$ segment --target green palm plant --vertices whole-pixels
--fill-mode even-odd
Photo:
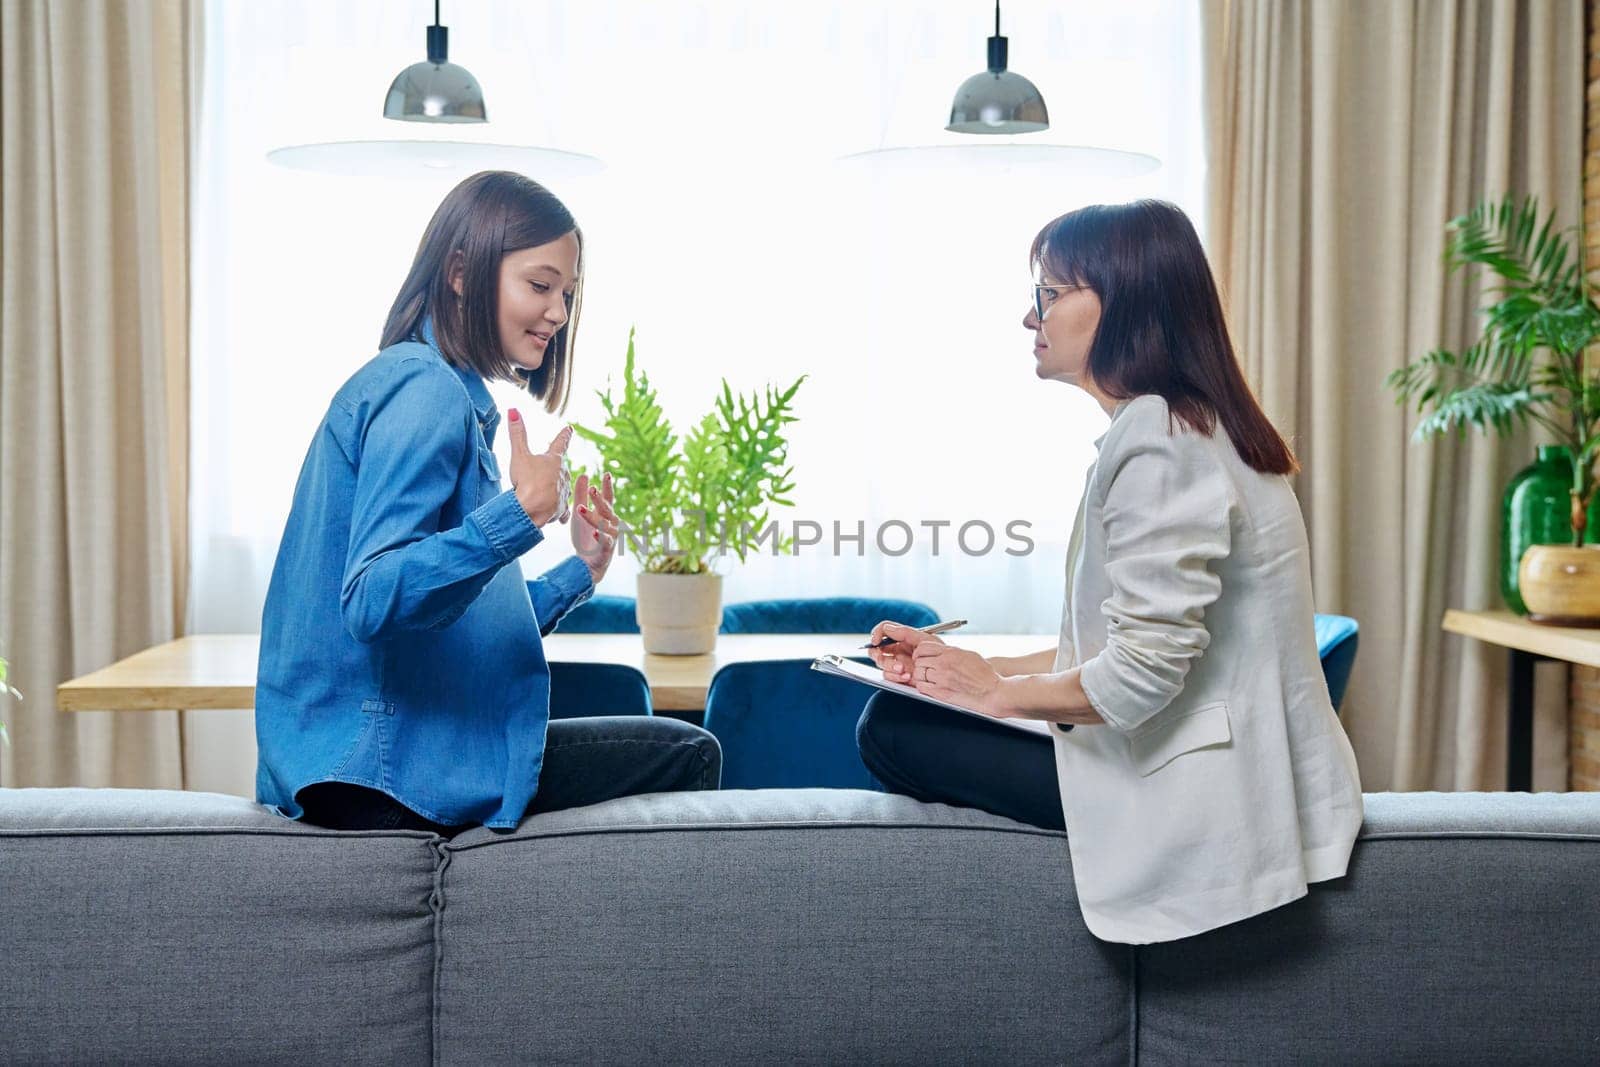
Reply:
[[[1415,400],[1418,412],[1428,411],[1412,435],[1419,440],[1453,431],[1464,437],[1468,428],[1505,433],[1532,424],[1544,427],[1574,457],[1570,492],[1572,545],[1583,544],[1589,502],[1595,491],[1594,460],[1600,448],[1600,380],[1584,366],[1584,351],[1600,338],[1600,308],[1591,297],[1587,274],[1581,266],[1583,227],[1555,230],[1555,212],[1540,216],[1536,197],[1527,197],[1519,204],[1510,195],[1497,202],[1486,200],[1448,224],[1445,260],[1451,273],[1467,265],[1485,269],[1497,278],[1491,303],[1481,309],[1485,324],[1481,338],[1460,353],[1437,349],[1387,376],[1384,384],[1397,392],[1397,404]],[[1566,238],[1576,233],[1576,246]]]

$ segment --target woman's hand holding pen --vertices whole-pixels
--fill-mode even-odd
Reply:
[[[586,473],[578,478],[574,498],[578,503],[571,529],[573,542],[577,554],[589,568],[593,582],[597,584],[601,581],[613,557],[620,527],[620,522],[613,508],[614,490],[611,475],[606,473],[603,479],[603,489],[591,484]]]
[[[516,409],[510,409],[508,416],[510,443],[510,482],[519,502],[533,523],[541,527],[554,519],[567,520],[566,476],[563,457],[574,433],[571,426],[564,427],[556,436],[546,452],[534,455],[529,448],[526,424]]]
[[[882,647],[869,647],[868,653],[873,662],[882,669],[887,680],[907,684],[912,682],[912,655],[917,648],[925,644],[942,646],[944,642],[940,638],[913,627],[890,621],[882,621],[873,628],[869,641],[869,646],[878,646],[886,638],[893,638],[895,643]]]

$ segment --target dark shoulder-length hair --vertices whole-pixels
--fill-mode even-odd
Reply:
[[[1101,301],[1101,318],[1087,357],[1087,373],[1097,387],[1116,400],[1155,393],[1166,399],[1170,412],[1192,430],[1210,436],[1220,420],[1243,462],[1263,473],[1292,474],[1300,469],[1292,451],[1264,414],[1243,377],[1225,323],[1217,288],[1195,228],[1180,208],[1168,202],[1146,199],[1125,204],[1088,206],[1058,217],[1040,230],[1031,247],[1030,263],[1064,284],[1087,286]]]
[[[582,294],[583,236],[568,208],[542,185],[522,175],[505,171],[484,171],[463,180],[443,199],[425,230],[412,265],[391,308],[383,330],[381,347],[421,338],[423,321],[431,316],[435,340],[444,356],[456,365],[472,369],[486,379],[519,382],[552,413],[564,410],[568,397]],[[498,325],[498,299],[502,258],[509,253],[555,241],[571,232],[579,243],[578,273],[566,323],[553,335],[539,369],[529,371],[514,364],[501,348]],[[452,268],[460,264],[463,295],[459,301],[451,285]]]

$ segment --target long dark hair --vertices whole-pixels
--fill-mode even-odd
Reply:
[[[1217,288],[1195,229],[1183,211],[1169,202],[1147,199],[1125,204],[1088,206],[1058,217],[1041,230],[1031,246],[1030,264],[1065,284],[1088,286],[1101,299],[1100,321],[1086,360],[1089,377],[1107,395],[1120,400],[1152,392],[1166,398],[1170,413],[1194,431],[1210,436],[1220,420],[1243,462],[1260,473],[1293,474],[1300,469],[1292,451],[1264,414],[1243,377],[1225,323]]]
[[[423,320],[431,316],[435,340],[444,356],[456,365],[470,368],[485,378],[519,382],[552,413],[564,410],[568,398],[582,293],[582,234],[568,208],[542,185],[522,175],[505,171],[484,171],[463,180],[442,201],[425,229],[412,265],[391,308],[383,330],[381,348],[420,338]],[[539,368],[531,372],[514,364],[501,349],[498,325],[498,301],[501,261],[508,253],[549,243],[571,232],[579,243],[578,273],[567,321],[552,337]],[[462,272],[462,297],[459,303],[451,284],[451,268],[459,262]]]

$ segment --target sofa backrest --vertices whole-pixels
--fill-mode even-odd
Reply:
[[[501,1063],[534,1049],[543,1062],[763,1064],[920,1063],[1127,1063],[1130,1020],[1129,950],[1090,938],[1075,904],[1066,837],[977,812],[864,791],[815,789],[705,792],[640,797],[536,817],[515,832],[468,830],[446,847],[438,1016],[443,1064]],[[485,1012],[495,1001],[516,1009]]]
[[[1182,941],[1140,948],[1137,959],[1138,1013],[1133,1037],[1140,1065],[1208,1062],[1386,1064],[1413,1063],[1600,1063],[1600,958],[1593,949],[1593,931],[1600,927],[1600,794],[1367,794],[1363,832],[1345,877],[1313,887],[1307,896],[1274,911]]]
[[[394,1065],[430,1063],[438,837],[415,832],[339,833],[302,826],[238,797],[200,793],[107,789],[0,789],[0,1063],[364,1063]]]
[[[1600,794],[1368,794],[1365,827],[1347,875],[1282,908],[1184,941],[1134,948],[1093,939],[1078,915],[1065,836],[962,809],[847,789],[662,794],[533,817],[514,832],[471,830],[450,841],[412,832],[336,833],[292,823],[240,798],[163,791],[0,790],[0,1062],[308,1063],[675,1062],[803,1063],[1592,1062],[1600,1043],[1600,964],[1586,943],[1600,916]]]

